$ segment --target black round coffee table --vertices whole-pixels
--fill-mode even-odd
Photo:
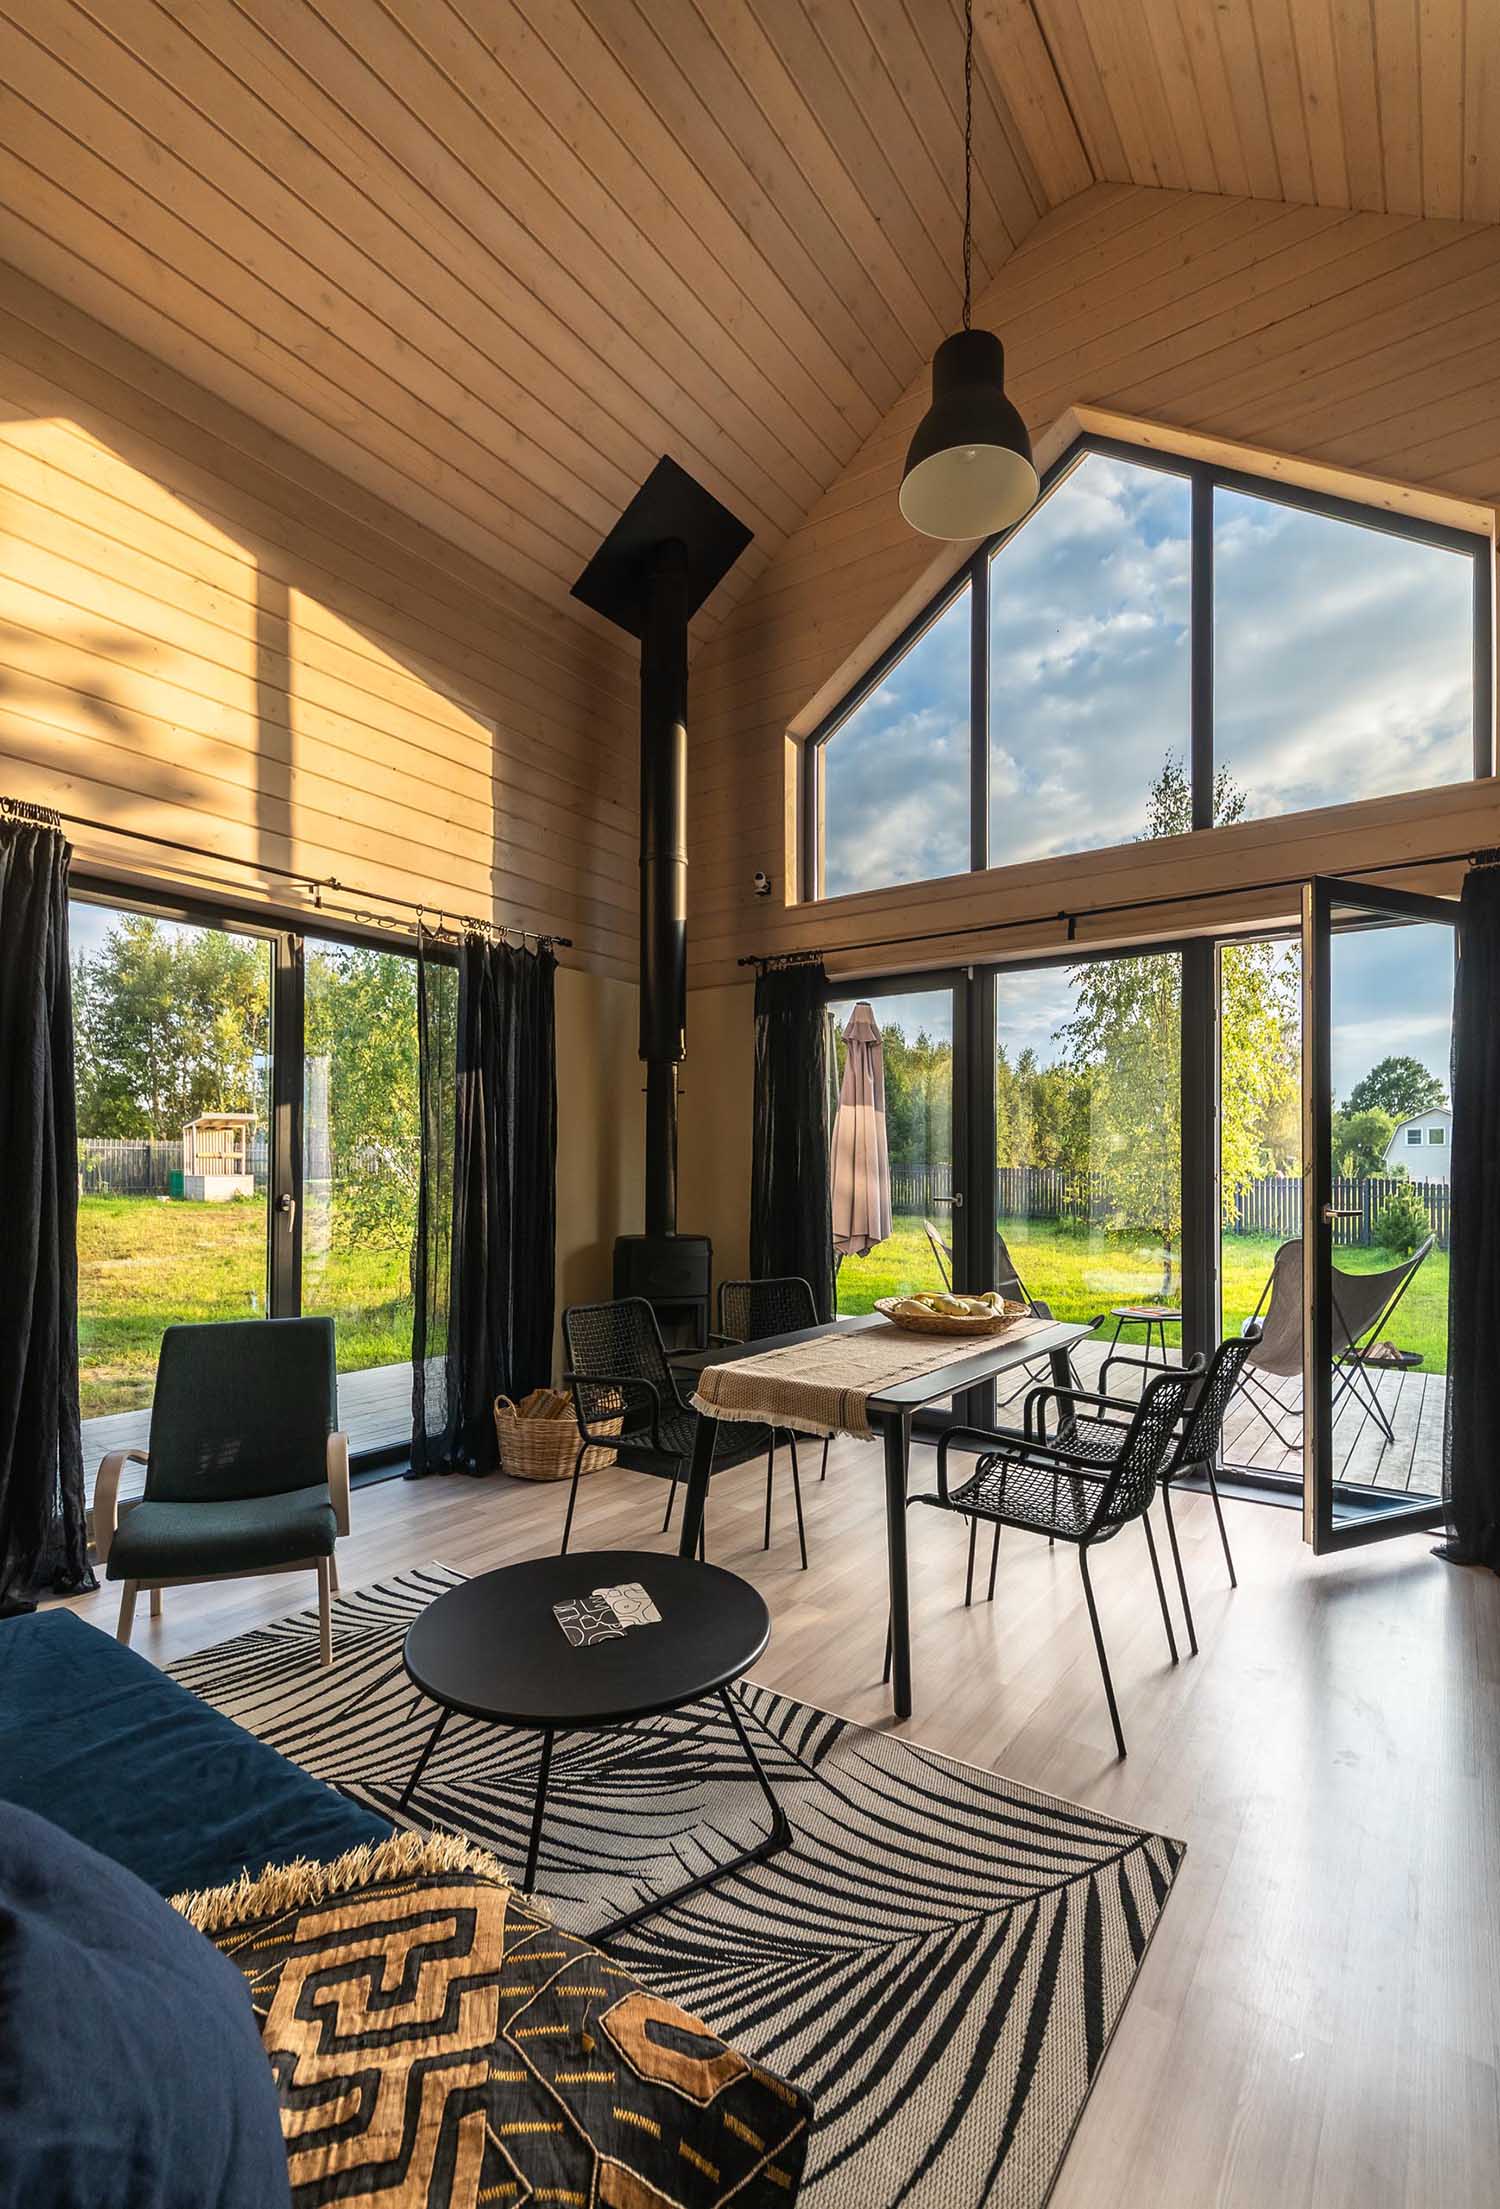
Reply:
[[[750,1584],[717,1566],[657,1553],[604,1551],[532,1559],[479,1575],[438,1596],[411,1624],[404,1643],[405,1669],[417,1688],[440,1707],[436,1723],[397,1805],[404,1812],[453,1713],[542,1734],[540,1767],[523,1887],[534,1889],[555,1734],[575,1730],[613,1730],[711,1698],[722,1703],[772,1813],[771,1829],[762,1841],[717,1867],[596,1931],[594,1940],[606,1939],[788,1844],[791,1828],[750,1739],[729,1689],[758,1659],[770,1639],[770,1617],[763,1599]],[[660,1616],[659,1622],[630,1625],[620,1635],[574,1642],[559,1623],[554,1605],[587,1603],[599,1590],[634,1583],[641,1585]]]

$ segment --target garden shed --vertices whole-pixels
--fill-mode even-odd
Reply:
[[[256,1116],[248,1112],[201,1113],[183,1127],[183,1160],[180,1195],[187,1200],[217,1202],[254,1195],[254,1179],[250,1145]]]

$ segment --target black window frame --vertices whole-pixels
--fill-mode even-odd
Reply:
[[[1473,563],[1472,634],[1473,780],[1495,775],[1493,631],[1494,547],[1485,535],[1126,440],[1084,434],[1044,474],[1037,503],[1012,529],[983,540],[804,741],[798,766],[798,899],[803,903],[821,902],[823,751],[829,743],[965,588],[971,589],[970,760],[970,873],[989,868],[989,591],[993,560],[1085,458],[1095,454],[1182,479],[1190,486],[1190,704],[1187,754],[1194,831],[1211,830],[1215,770],[1213,514],[1215,491],[1227,490],[1461,554]],[[891,883],[853,894],[868,895],[914,887],[909,883]]]

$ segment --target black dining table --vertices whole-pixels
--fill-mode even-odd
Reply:
[[[990,1382],[1045,1355],[1049,1358],[1054,1386],[1064,1389],[1076,1386],[1069,1364],[1069,1350],[1092,1331],[1086,1325],[1048,1321],[1021,1334],[976,1339],[972,1354],[896,1384],[867,1398],[866,1411],[883,1447],[885,1485],[894,1713],[901,1720],[912,1715],[912,1690],[906,1519],[912,1428],[919,1412],[930,1412],[946,1398]],[[836,1321],[742,1344],[671,1356],[674,1370],[684,1377],[854,1328],[892,1332],[890,1322],[873,1313],[867,1317]],[[710,1415],[699,1415],[678,1550],[683,1559],[696,1555],[719,1421]],[[956,1415],[945,1423],[961,1424]]]

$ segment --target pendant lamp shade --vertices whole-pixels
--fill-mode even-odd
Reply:
[[[907,451],[899,502],[903,517],[917,531],[934,538],[958,541],[985,537],[1010,527],[1029,511],[1038,496],[1039,484],[1024,420],[1004,392],[1004,353],[1000,340],[988,331],[965,329],[943,341],[933,358],[932,402]]]

